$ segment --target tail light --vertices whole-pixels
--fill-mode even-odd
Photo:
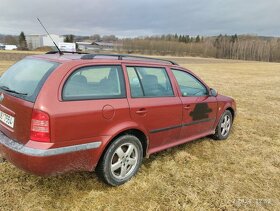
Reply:
[[[30,140],[42,142],[50,142],[50,119],[48,114],[41,111],[35,110],[33,110],[31,123],[31,127]]]

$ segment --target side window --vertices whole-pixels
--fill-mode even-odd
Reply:
[[[166,71],[165,68],[142,67],[141,67],[127,67],[132,97],[163,97],[174,96],[173,90],[168,76]]]
[[[172,69],[172,71],[179,85],[182,95],[183,96],[205,96],[209,93],[208,92],[206,88],[200,81],[190,74],[186,72],[178,70]]]
[[[67,80],[64,86],[62,96],[63,100],[81,100],[100,99],[104,99],[121,98],[125,97],[125,90],[124,79],[122,70],[120,66],[90,66],[88,67],[84,67],[77,70],[73,73],[70,76]]]

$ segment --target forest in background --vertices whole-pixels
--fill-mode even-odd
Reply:
[[[139,53],[153,55],[161,55],[184,56],[193,56],[208,57],[230,59],[250,60],[272,62],[280,62],[280,38],[268,37],[262,37],[250,35],[222,35],[210,37],[193,37],[174,34],[176,35],[168,35],[145,37],[129,39],[123,39],[123,49],[127,50],[130,53]]]
[[[198,36],[194,37],[187,35],[170,34],[166,35],[129,38],[119,38],[114,35],[105,35],[103,36],[96,34],[91,36],[86,36],[64,35],[67,39],[65,39],[66,42],[89,41],[95,42],[93,41],[112,43],[116,43],[115,47],[112,51],[123,53],[130,53],[139,54],[181,56],[194,56],[216,58],[230,59],[249,60],[271,62],[280,62],[280,38],[274,37],[268,37],[252,35],[223,35],[207,37]],[[20,36],[4,35],[0,35],[0,43],[13,44],[18,45],[22,49],[26,49],[24,45],[23,48],[20,43],[25,43],[20,40]]]

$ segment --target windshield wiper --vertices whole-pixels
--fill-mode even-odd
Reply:
[[[9,87],[5,86],[0,86],[1,89],[8,92],[20,95],[24,95],[25,96],[29,94],[26,93],[21,93],[14,90],[11,90]]]

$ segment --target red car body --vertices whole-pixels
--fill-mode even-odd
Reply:
[[[53,55],[40,55],[28,57],[34,59],[51,61],[59,63],[58,67],[50,74],[42,86],[34,103],[22,99],[0,90],[0,94],[3,98],[0,104],[0,111],[15,118],[13,129],[0,121],[0,152],[6,159],[19,168],[37,175],[51,175],[71,171],[93,171],[109,145],[114,139],[122,134],[131,133],[138,137],[143,145],[144,155],[147,157],[153,153],[196,139],[213,134],[221,116],[225,110],[229,110],[234,117],[236,110],[234,99],[220,95],[213,96],[187,97],[182,96],[177,82],[170,68],[184,71],[194,76],[211,92],[209,87],[197,76],[192,72],[172,63],[132,59],[128,60],[117,60],[112,58],[80,59],[81,55],[66,55],[62,56],[55,54]],[[108,99],[63,101],[62,96],[62,91],[65,83],[70,75],[79,68],[98,65],[118,65],[122,67],[125,83],[125,97],[117,99]],[[127,70],[127,66],[161,67],[165,69],[170,80],[174,94],[172,97],[132,98]],[[49,141],[38,141],[30,139],[32,117],[45,114],[49,117]],[[207,118],[197,121],[193,119],[191,114],[200,111],[195,111],[197,104],[206,104],[211,112],[207,112]]]

